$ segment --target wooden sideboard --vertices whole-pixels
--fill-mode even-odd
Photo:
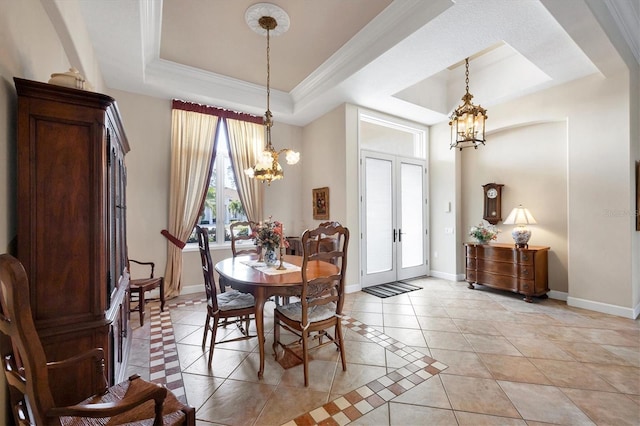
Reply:
[[[479,284],[498,289],[511,291],[515,293],[523,294],[525,302],[532,302],[532,296],[546,297],[548,290],[548,257],[549,247],[537,246],[530,246],[526,248],[518,248],[511,244],[501,244],[495,243],[487,244],[465,243],[466,259],[466,280],[469,284],[469,289],[475,289],[474,284]]]

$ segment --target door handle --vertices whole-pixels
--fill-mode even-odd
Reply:
[[[399,229],[398,236],[398,240],[400,243],[402,239],[401,235],[405,234],[402,231],[401,233],[401,229]]]
[[[393,241],[395,244],[396,240],[397,233],[396,229],[393,229]]]

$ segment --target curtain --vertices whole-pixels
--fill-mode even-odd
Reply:
[[[257,179],[251,178],[244,173],[244,170],[255,165],[258,154],[264,149],[264,125],[254,122],[250,122],[227,118],[226,121],[230,152],[237,183],[240,199],[244,207],[248,220],[258,222],[263,219],[263,203],[264,185]]]
[[[206,194],[211,166],[214,160],[214,145],[216,128],[219,120],[218,116],[199,112],[190,107],[190,110],[177,109],[175,100],[172,112],[172,137],[169,212],[168,230],[164,230],[162,234],[169,238],[166,269],[164,277],[166,298],[171,298],[179,295],[182,285],[181,281],[182,265],[182,250],[198,219],[202,203]]]

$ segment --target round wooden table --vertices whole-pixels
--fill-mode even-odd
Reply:
[[[253,294],[255,298],[256,310],[255,319],[258,337],[260,360],[260,368],[257,376],[262,379],[264,371],[265,338],[264,331],[264,306],[268,298],[272,296],[295,296],[301,294],[302,277],[301,270],[272,275],[265,273],[247,264],[246,262],[258,260],[256,255],[249,256],[239,256],[225,259],[217,263],[215,267],[216,271],[227,280],[229,285],[237,290]],[[307,275],[308,279],[335,274],[339,271],[338,267],[330,263],[321,261],[309,261],[307,269]],[[303,256],[285,255],[284,262],[299,266],[302,265]]]

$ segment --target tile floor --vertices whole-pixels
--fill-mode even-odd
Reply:
[[[312,354],[310,388],[304,388],[302,366],[285,370],[272,358],[272,303],[265,308],[267,333],[265,379],[257,380],[257,339],[217,345],[211,371],[201,347],[206,309],[202,294],[187,295],[168,301],[166,311],[160,314],[158,302],[150,302],[144,327],[140,327],[136,315],[132,316],[133,337],[128,369],[167,386],[197,409],[198,425],[305,425],[309,424],[396,425],[432,424],[437,425],[640,425],[640,322],[566,306],[562,301],[536,299],[534,304],[523,303],[520,296],[479,286],[474,290],[467,289],[465,283],[429,278],[413,281],[424,289],[383,300],[362,292],[347,294],[345,308],[347,371],[343,373],[337,352],[329,346]],[[232,326],[225,332],[235,333]]]

